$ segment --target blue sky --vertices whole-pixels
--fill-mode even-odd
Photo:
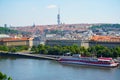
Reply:
[[[2,26],[5,24],[13,26],[24,26],[31,25],[34,23],[37,25],[57,24],[57,16],[56,18],[58,11],[58,7],[60,8],[61,18],[61,22],[64,23],[68,24],[81,23],[120,23],[120,0],[0,0],[0,26]]]

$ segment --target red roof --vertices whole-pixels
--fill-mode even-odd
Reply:
[[[21,38],[4,38],[0,39],[0,41],[25,41],[30,39],[31,38],[23,37]]]

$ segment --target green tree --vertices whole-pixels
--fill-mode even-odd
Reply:
[[[99,45],[94,46],[90,47],[87,49],[86,48],[81,46],[82,47],[76,46],[78,45],[66,46],[62,46],[56,45],[58,46],[53,46],[49,47],[51,46],[41,45],[36,46],[38,47],[34,46],[32,47],[31,51],[35,51],[33,52],[42,54],[57,55],[62,55],[69,52],[72,54],[70,55],[77,54],[81,54],[83,56],[88,56],[99,57],[103,56],[101,57],[116,57],[120,56],[120,47],[113,48],[113,49]]]
[[[37,46],[32,46],[31,51],[35,51],[36,47]]]
[[[82,56],[86,56],[87,49],[84,48],[86,47],[81,46],[80,49],[80,53]]]
[[[34,54],[38,54],[39,52],[39,51],[38,47],[34,46],[33,46],[31,50],[31,52],[32,50]]]
[[[85,54],[84,52],[84,56],[91,57],[91,53],[90,52],[86,52]]]
[[[119,46],[115,48],[114,51],[115,54],[114,55],[116,54],[117,58],[119,56],[120,58],[120,46]]]
[[[70,52],[69,48],[67,47],[69,46],[65,46],[61,47],[62,49],[62,53],[64,54]]]
[[[93,47],[90,47],[86,50],[89,50],[87,51],[91,53],[91,56],[96,57],[97,56],[97,52],[95,48],[95,46],[91,46]]]
[[[28,46],[18,46],[18,48],[20,51],[24,50],[28,50]]]
[[[7,75],[2,73],[1,71],[0,74],[0,80],[12,80],[12,78],[11,77],[7,77]]]
[[[97,55],[96,53],[97,57],[102,57],[100,56],[105,57],[113,57],[113,53],[112,53],[110,48],[99,45],[96,45],[95,48]]]
[[[0,45],[0,50],[3,51],[8,51],[8,47],[3,45]]]
[[[17,52],[17,49],[15,47],[11,47],[9,51],[12,52]]]
[[[41,44],[36,47],[39,49],[46,47],[45,46]]]
[[[47,49],[43,48],[39,50],[39,53],[42,54],[48,54],[48,53]]]

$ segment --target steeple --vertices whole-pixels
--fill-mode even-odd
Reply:
[[[60,25],[60,8],[58,8],[57,20],[58,26]]]

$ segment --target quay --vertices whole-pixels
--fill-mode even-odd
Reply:
[[[36,54],[26,53],[22,52],[24,53],[20,52],[14,53],[6,53],[0,52],[0,56],[9,56],[22,57],[32,58],[41,59],[54,60],[58,61],[56,60],[58,60],[60,56],[50,55]]]
[[[57,55],[51,55],[37,54],[32,54],[29,52],[25,53],[27,52],[18,52],[14,53],[6,52],[8,53],[2,52],[0,52],[0,56],[7,56],[20,57],[31,58],[38,59],[42,59],[53,60],[57,61],[61,56]],[[120,64],[120,57],[118,57],[117,60]]]

